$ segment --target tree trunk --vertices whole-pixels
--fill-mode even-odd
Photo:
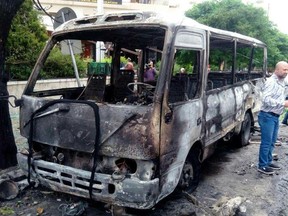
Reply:
[[[3,169],[13,166],[17,165],[17,161],[16,156],[17,150],[13,133],[12,127],[9,110],[8,101],[4,100],[0,100],[0,170]],[[7,84],[3,82],[0,82],[0,95],[3,96],[7,96],[8,94],[7,88]]]
[[[17,161],[16,156],[17,150],[13,133],[10,115],[9,111],[9,107],[7,98],[6,98],[9,94],[7,90],[7,83],[9,77],[7,71],[4,70],[5,58],[5,47],[7,40],[8,35],[11,27],[12,20],[16,14],[24,0],[0,0],[0,15],[1,13],[0,20],[0,169],[4,169],[13,166],[17,165]]]

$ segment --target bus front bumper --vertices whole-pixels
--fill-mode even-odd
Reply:
[[[95,173],[94,182],[92,192],[92,198],[93,200],[120,206],[141,209],[148,209],[154,206],[158,197],[159,187],[159,179],[157,178],[147,181],[142,181],[136,178],[124,178],[116,180],[112,175],[100,173]],[[31,173],[31,180],[38,180],[40,184],[55,191],[66,193],[81,197],[90,198],[89,193],[89,185],[91,176],[91,172],[66,166],[60,164],[49,162],[42,160],[32,160],[30,171]],[[18,152],[17,157],[19,166],[28,174],[28,157]]]

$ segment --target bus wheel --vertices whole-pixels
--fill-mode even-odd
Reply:
[[[251,137],[251,126],[252,122],[250,114],[247,111],[244,118],[244,121],[242,122],[241,129],[240,133],[234,137],[233,141],[236,147],[242,147],[249,144],[249,141]]]
[[[187,157],[183,167],[182,171],[177,188],[183,191],[185,191],[189,193],[193,192],[197,187],[199,182],[201,165],[200,158],[200,151],[195,149],[193,150],[193,148]]]

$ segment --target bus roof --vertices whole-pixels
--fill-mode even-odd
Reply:
[[[103,27],[107,28],[108,27],[113,28],[136,26],[140,25],[149,27],[150,26],[159,26],[163,27],[182,26],[195,28],[204,30],[208,31],[213,35],[218,35],[224,37],[235,38],[249,42],[255,43],[259,46],[266,46],[263,42],[257,39],[234,32],[219,29],[207,26],[196,21],[188,17],[182,16],[173,16],[159,13],[143,11],[126,11],[128,12],[107,13],[100,15],[90,16],[79,18],[73,19],[68,21],[56,28],[52,35],[57,35],[62,34],[65,32],[72,32],[90,29],[98,29]]]

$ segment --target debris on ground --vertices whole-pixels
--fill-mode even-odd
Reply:
[[[78,203],[66,204],[61,204],[58,208],[58,209],[61,213],[62,216],[79,216],[83,214],[88,206],[88,204],[87,203],[79,202]]]
[[[288,127],[280,127],[278,140],[282,143],[275,145],[273,159],[282,169],[278,171],[275,175],[269,176],[262,174],[257,171],[260,141],[260,133],[255,131],[249,145],[238,149],[232,148],[228,145],[223,147],[216,151],[214,155],[202,164],[202,173],[200,182],[198,188],[192,193],[182,193],[177,195],[171,194],[159,203],[149,210],[132,210],[128,211],[129,215],[146,216],[164,216],[169,215],[182,216],[186,215],[205,216],[227,216],[225,215],[250,216],[288,215],[288,189],[287,185],[288,179],[288,173],[286,168],[288,163]],[[24,216],[32,216],[36,215],[47,216],[56,216],[67,213],[74,208],[76,212],[82,213],[86,216],[111,216],[113,213],[105,208],[105,204],[80,198],[70,195],[52,191],[44,187],[29,187],[26,178],[18,167],[14,167],[0,172],[0,180],[12,181],[18,184],[19,191],[16,197],[10,200],[1,200],[0,205],[0,215],[5,215],[13,216],[17,215]],[[16,144],[19,151],[25,147],[22,141]]]
[[[28,186],[28,184],[27,179],[22,170],[20,170],[16,165],[15,167],[11,167],[11,168],[0,171],[0,199],[5,200],[11,200],[17,197],[18,194],[20,190],[21,190]]]

